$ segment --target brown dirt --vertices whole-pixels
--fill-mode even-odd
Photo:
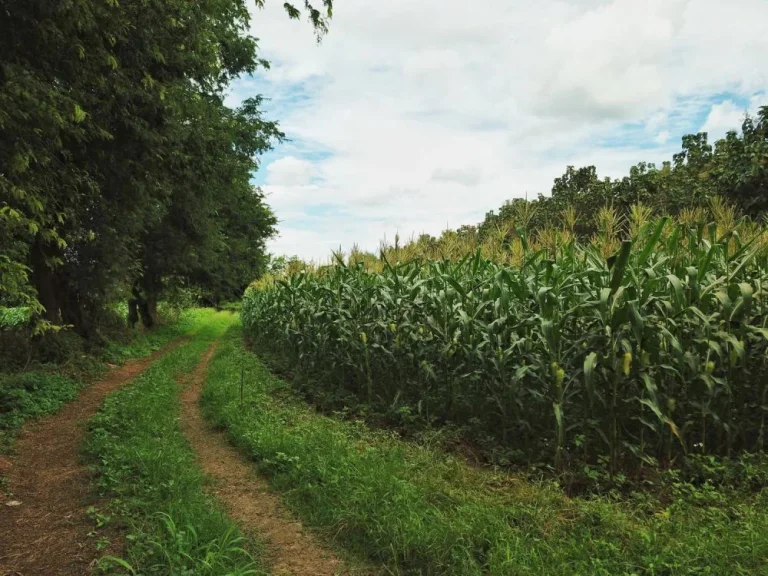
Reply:
[[[281,505],[279,497],[269,492],[265,481],[257,475],[254,464],[247,459],[228,443],[224,434],[213,430],[207,425],[199,409],[199,399],[209,363],[215,350],[213,345],[204,355],[182,395],[182,428],[197,454],[202,470],[214,480],[213,492],[242,530],[265,542],[267,546],[267,559],[275,576],[331,576],[350,573],[348,567],[331,551],[324,548],[305,532],[300,522],[293,518]]]
[[[67,404],[58,413],[25,426],[17,441],[17,456],[4,463],[12,496],[11,501],[21,501],[20,505],[11,507],[0,500],[0,574],[16,576],[46,575],[89,575],[95,559],[104,553],[96,550],[95,539],[88,535],[93,526],[85,511],[90,494],[88,472],[80,460],[80,449],[84,434],[84,423],[97,412],[107,395],[125,385],[145,370],[157,358],[182,342],[178,340],[146,358],[131,361],[109,372],[103,380],[81,391],[77,399]]]

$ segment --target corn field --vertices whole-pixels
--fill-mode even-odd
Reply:
[[[768,314],[763,288],[768,280],[768,252],[765,228],[743,220],[722,225],[640,217],[641,222],[585,243],[562,237],[527,239],[523,231],[494,250],[515,256],[487,255],[480,246],[462,258],[393,260],[392,251],[383,250],[376,266],[342,262],[318,271],[301,271],[276,282],[247,289],[243,305],[243,320],[255,344],[282,355],[318,394],[355,397],[377,413],[408,414],[427,422],[448,421],[467,429],[473,439],[494,444],[521,461],[547,461],[560,471],[584,463],[603,462],[614,472],[645,466],[671,466],[693,453],[727,456],[765,448],[768,401]]]

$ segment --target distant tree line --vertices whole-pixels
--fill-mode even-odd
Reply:
[[[675,216],[684,211],[706,206],[714,195],[726,200],[742,214],[758,220],[768,213],[768,105],[760,109],[756,118],[746,117],[739,132],[734,130],[713,145],[709,143],[707,133],[683,136],[682,150],[660,166],[643,162],[632,167],[627,176],[619,179],[599,178],[595,166],[577,168],[569,166],[561,177],[555,179],[550,196],[540,194],[534,200],[516,199],[508,201],[497,211],[490,211],[477,227],[468,226],[458,230],[459,234],[479,234],[482,239],[509,223],[524,225],[529,232],[540,230],[548,226],[560,226],[563,215],[571,209],[575,210],[575,233],[581,237],[590,237],[597,229],[596,217],[602,207],[611,206],[621,214],[627,215],[632,205],[639,203],[652,209],[655,213]]]

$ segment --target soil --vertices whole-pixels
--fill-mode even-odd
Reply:
[[[243,531],[266,543],[267,560],[275,576],[331,576],[352,573],[334,552],[324,547],[305,531],[301,523],[291,516],[290,512],[282,507],[279,497],[269,492],[266,481],[258,476],[254,463],[229,444],[224,434],[213,430],[205,421],[199,409],[199,399],[206,376],[207,367],[215,351],[214,345],[204,355],[199,365],[186,384],[182,394],[182,428],[197,454],[202,470],[213,480],[213,492],[230,516]]]
[[[95,539],[89,535],[94,528],[86,513],[87,505],[95,499],[89,488],[88,468],[80,460],[80,451],[85,432],[85,424],[98,410],[106,396],[124,386],[143,372],[154,360],[180,344],[181,339],[145,358],[131,361],[110,371],[104,379],[83,390],[78,397],[52,416],[25,425],[16,443],[17,456],[1,463],[11,496],[5,501],[0,500],[0,574],[9,576],[56,575],[82,576],[90,573],[95,561],[106,551],[97,551]]]

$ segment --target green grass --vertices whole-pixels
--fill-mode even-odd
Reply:
[[[0,454],[10,452],[15,438],[23,424],[29,420],[55,413],[67,402],[77,397],[79,390],[105,372],[104,362],[121,363],[128,359],[147,356],[173,340],[197,328],[202,320],[211,314],[207,310],[188,310],[181,315],[176,322],[161,326],[150,332],[137,332],[128,339],[107,341],[104,348],[90,354],[83,351],[81,339],[73,334],[62,334],[55,342],[56,351],[53,355],[61,361],[32,365],[28,371],[20,372],[0,373]]]
[[[208,418],[227,430],[231,438],[258,463],[274,488],[305,523],[321,531],[353,553],[385,565],[394,574],[464,575],[583,574],[677,575],[682,574],[768,574],[768,513],[766,496],[744,489],[716,487],[706,480],[696,485],[670,478],[666,494],[640,493],[619,498],[567,498],[554,483],[531,483],[510,475],[472,468],[456,458],[428,447],[405,443],[385,433],[372,431],[361,423],[321,416],[296,398],[289,385],[271,375],[258,358],[243,349],[241,327],[230,329],[211,364],[202,402]],[[240,371],[245,373],[245,402],[239,404]]]
[[[103,353],[104,360],[114,362],[120,362],[130,358],[145,357],[159,349],[173,339],[199,329],[201,322],[210,316],[210,309],[188,309],[178,315],[175,321],[160,326],[150,331],[141,331],[132,336],[129,340],[122,342],[109,340]]]
[[[67,402],[75,398],[83,385],[82,380],[77,380],[55,373],[34,371],[29,373],[0,376],[0,453],[6,453],[12,449],[13,441],[21,427],[26,421],[56,412]]]
[[[103,495],[110,498],[110,505],[98,515],[125,529],[127,549],[121,561],[108,558],[102,564],[135,574],[209,575],[213,576],[263,574],[253,556],[254,546],[241,537],[236,528],[206,492],[204,478],[178,425],[180,411],[176,378],[194,370],[203,352],[233,321],[232,314],[207,311],[197,315],[192,327],[194,335],[190,341],[159,359],[132,384],[108,398],[98,415],[90,421],[86,452],[96,474],[96,484]]]

